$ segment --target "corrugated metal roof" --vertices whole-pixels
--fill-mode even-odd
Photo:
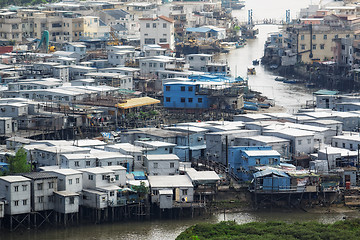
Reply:
[[[338,91],[334,91],[323,89],[321,90],[319,90],[313,93],[313,94],[318,95],[335,95],[339,93]]]
[[[274,174],[275,175],[282,177],[289,177],[289,175],[282,171],[277,170],[273,169],[265,169],[267,170],[260,171],[253,174],[254,178],[257,178],[266,176]]]
[[[126,100],[126,103],[120,103],[116,104],[116,107],[123,109],[129,109],[131,108],[143,106],[156,104],[160,103],[160,101],[156,99],[148,97],[143,97],[139,98],[135,98]]]

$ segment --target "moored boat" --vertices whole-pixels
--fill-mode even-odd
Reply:
[[[250,75],[256,75],[256,72],[255,67],[249,67],[247,70],[247,74]]]
[[[281,77],[277,77],[276,76],[275,81],[284,82],[284,81],[289,79]]]

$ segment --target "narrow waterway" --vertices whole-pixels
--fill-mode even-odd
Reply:
[[[266,97],[274,100],[276,105],[282,106],[287,113],[294,113],[301,105],[305,105],[307,100],[312,100],[312,95],[313,89],[308,89],[302,84],[289,84],[273,80],[277,77],[270,71],[266,69],[261,65],[255,66],[256,71],[256,75],[248,75],[248,84],[252,90],[260,92]],[[245,47],[233,50],[228,53],[224,53],[217,56],[217,59],[228,62],[233,76],[240,76],[244,78],[247,77],[247,68],[252,67],[252,61],[256,59],[260,59],[263,55],[265,41],[269,33],[278,31],[278,26],[274,25],[260,25],[255,27],[259,29],[259,33],[256,39],[249,39]]]

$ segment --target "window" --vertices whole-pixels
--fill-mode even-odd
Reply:
[[[305,44],[301,44],[301,50],[305,50]]]
[[[115,180],[119,180],[119,175],[115,175]]]
[[[108,166],[112,166],[112,162],[108,162]]]
[[[43,188],[43,183],[38,183],[37,185],[37,189],[40,190],[44,189]]]
[[[298,140],[298,145],[301,145],[302,144],[302,140]]]
[[[158,168],[158,163],[156,161],[154,164],[153,162],[153,167],[156,168]]]
[[[86,166],[90,166],[90,161],[86,161]]]
[[[198,103],[202,103],[202,98],[198,98]]]
[[[102,180],[106,180],[106,175],[102,175]]]
[[[171,100],[171,98],[170,97],[166,97],[166,102],[170,102]]]
[[[79,167],[79,161],[76,161],[74,162],[76,167]]]
[[[170,163],[170,168],[174,168],[174,163]]]
[[[350,149],[353,149],[353,144],[350,144]]]
[[[316,44],[313,44],[312,47],[313,50],[316,50]]]
[[[76,178],[76,184],[79,184],[80,182],[80,178]]]
[[[153,190],[152,193],[154,195],[158,195],[159,193],[159,191],[157,190]]]
[[[173,152],[173,148],[170,148],[169,151],[170,154],[174,153]]]
[[[153,28],[156,28],[156,23],[153,23]]]
[[[72,179],[69,179],[68,181],[69,185],[72,185]]]
[[[188,89],[189,92],[192,92],[193,91],[193,87],[191,86],[189,86]]]
[[[312,35],[312,39],[315,40],[316,40],[316,35]]]
[[[338,38],[338,35],[335,35],[334,38]]]
[[[14,191],[17,192],[19,191],[19,186],[14,186]]]
[[[181,102],[184,103],[185,102],[185,98],[181,98]]]
[[[167,23],[163,23],[163,28],[167,28]]]
[[[52,182],[48,182],[48,185],[49,189],[53,189],[54,187],[54,183]]]
[[[320,44],[320,49],[323,50],[324,50],[324,48],[325,44]]]
[[[69,204],[74,204],[74,202],[75,198],[73,196],[69,198]]]
[[[181,86],[181,91],[185,91],[185,86]]]
[[[146,23],[146,28],[150,28],[150,23]]]
[[[325,34],[323,37],[324,41],[325,40],[327,39],[327,35]]]
[[[27,205],[27,199],[26,199],[24,200],[23,201],[23,205]]]
[[[188,195],[188,190],[187,189],[183,189],[182,191],[182,195]]]
[[[342,143],[342,147],[345,148],[345,143]]]
[[[166,43],[167,41],[167,39],[165,38],[160,38],[159,41],[161,43]]]
[[[311,144],[312,140],[311,142],[311,139],[307,139],[307,143],[310,144]]]
[[[153,38],[145,38],[145,44],[155,44],[155,39]]]
[[[274,163],[274,158],[269,158],[269,165],[275,164]]]
[[[170,89],[170,86],[167,86],[165,87],[166,91],[170,91],[171,87]]]
[[[338,147],[338,142],[335,142],[335,147]]]
[[[15,201],[14,202],[14,206],[18,206],[19,205],[19,201],[17,200]]]
[[[193,102],[193,98],[188,98],[188,102],[191,103]]]
[[[108,192],[110,193],[110,196],[114,196],[114,192],[112,191]]]
[[[38,198],[38,202],[41,203],[45,202],[44,201],[44,196],[39,196]]]
[[[88,179],[91,180],[93,180],[93,175],[88,175]]]
[[[305,36],[303,35],[301,35],[301,40],[304,40],[305,38]]]
[[[22,185],[23,191],[27,191],[27,185]]]
[[[256,158],[255,161],[255,162],[258,166],[260,163],[260,158]]]

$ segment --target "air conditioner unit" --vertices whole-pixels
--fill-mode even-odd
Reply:
[[[214,157],[219,158],[219,155],[218,154],[214,154]]]
[[[201,141],[203,140],[203,137],[197,137],[199,138],[196,140]]]
[[[115,178],[109,178],[109,182],[112,183],[116,181]]]

